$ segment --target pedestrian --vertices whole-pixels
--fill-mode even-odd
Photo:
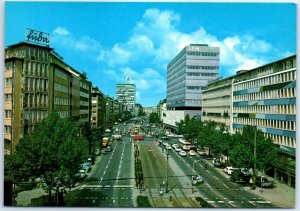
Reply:
[[[207,163],[205,163],[205,170],[207,170]]]

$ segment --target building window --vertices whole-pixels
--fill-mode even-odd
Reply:
[[[5,94],[5,102],[12,102],[12,94]]]

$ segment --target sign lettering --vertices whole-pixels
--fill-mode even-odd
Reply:
[[[45,45],[49,45],[50,43],[50,34],[31,29],[26,29],[26,32],[25,36],[27,40],[27,41],[40,44]]]

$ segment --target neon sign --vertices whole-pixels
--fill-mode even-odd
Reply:
[[[25,38],[29,42],[35,43],[43,45],[49,46],[50,42],[50,34],[48,33],[43,32],[31,29],[26,29]]]

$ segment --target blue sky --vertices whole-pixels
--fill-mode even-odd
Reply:
[[[25,29],[30,28],[51,33],[51,46],[63,57],[65,62],[80,72],[85,71],[89,80],[105,94],[115,97],[116,84],[125,82],[125,77],[129,75],[137,87],[137,97],[136,102],[145,106],[153,106],[166,97],[166,66],[177,54],[183,47],[192,43],[201,43],[220,47],[220,75],[226,77],[234,74],[237,70],[253,68],[285,57],[296,53],[296,5],[289,3],[174,3],[144,3],[84,2],[5,2],[5,46],[17,43],[24,40]]]

